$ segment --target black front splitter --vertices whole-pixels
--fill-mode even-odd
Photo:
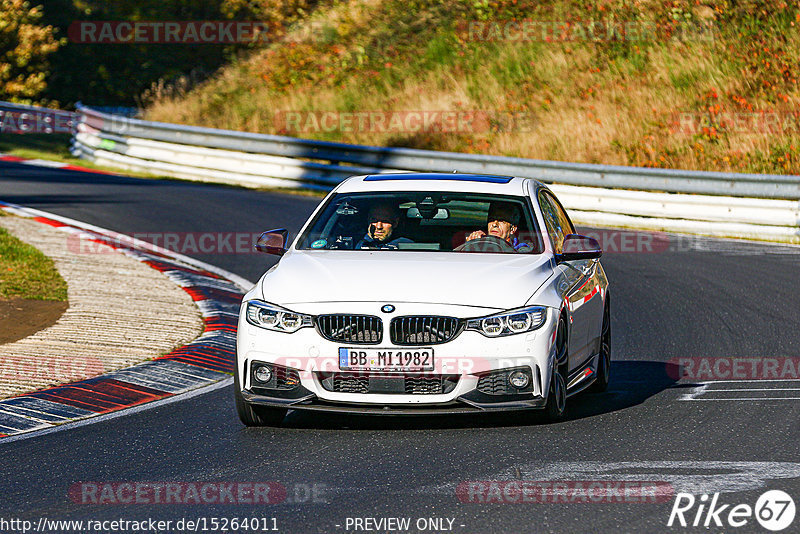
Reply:
[[[539,409],[544,407],[545,401],[542,397],[527,395],[525,399],[513,400],[503,399],[503,402],[477,402],[464,396],[447,403],[431,405],[386,404],[372,405],[334,402],[321,400],[313,394],[299,399],[283,399],[258,395],[243,390],[242,395],[245,401],[251,404],[270,407],[323,412],[333,412],[368,415],[419,415],[423,416],[465,413],[471,413],[475,414],[484,413]]]

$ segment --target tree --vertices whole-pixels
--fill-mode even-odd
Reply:
[[[0,99],[29,104],[35,103],[47,86],[47,78],[49,67],[48,56],[57,50],[63,42],[55,37],[55,29],[51,26],[43,26],[39,24],[42,14],[41,6],[32,7],[26,0],[0,0]]]

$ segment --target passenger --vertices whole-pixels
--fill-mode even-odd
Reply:
[[[356,249],[399,249],[398,245],[402,243],[413,243],[409,238],[397,236],[397,230],[400,219],[400,214],[398,209],[389,204],[378,204],[371,207],[368,214],[368,225],[367,233],[364,238],[357,243]]]
[[[518,241],[516,234],[520,219],[520,212],[517,206],[513,204],[505,202],[492,202],[489,208],[487,220],[487,231],[478,230],[468,235],[466,239],[468,241],[481,238],[487,235],[497,237],[504,240],[517,252],[527,252],[533,249],[528,243]]]

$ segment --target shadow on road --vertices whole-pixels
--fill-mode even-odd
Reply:
[[[524,412],[486,413],[473,413],[421,416],[358,415],[301,411],[292,411],[284,421],[282,427],[299,429],[362,430],[390,430],[484,428],[515,426],[537,424],[535,414]],[[646,400],[675,385],[678,374],[676,369],[670,369],[671,364],[655,361],[613,361],[612,366],[612,375],[608,390],[604,393],[582,393],[570,398],[568,402],[568,415],[561,424],[623,410],[640,404]],[[256,433],[260,429],[249,429]]]

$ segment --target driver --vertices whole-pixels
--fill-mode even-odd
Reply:
[[[517,232],[520,218],[520,213],[518,207],[514,204],[506,202],[492,202],[489,207],[487,221],[487,232],[480,230],[475,231],[468,235],[466,239],[468,241],[481,238],[488,235],[496,237],[505,241],[516,251],[523,252],[531,248],[529,244],[519,241],[514,234]]]
[[[373,205],[368,212],[368,225],[367,234],[356,245],[356,249],[398,249],[398,243],[411,243],[412,241],[405,237],[396,237],[397,229],[400,219],[399,210],[392,205],[387,203]]]

